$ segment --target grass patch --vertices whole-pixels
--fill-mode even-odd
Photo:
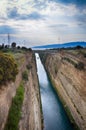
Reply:
[[[5,129],[3,130],[18,130],[18,125],[21,115],[21,109],[24,97],[24,89],[23,84],[20,84],[20,85],[17,90],[16,93],[15,97],[13,98],[11,107],[9,111],[7,122],[5,126]]]

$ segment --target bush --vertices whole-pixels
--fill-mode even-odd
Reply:
[[[0,53],[0,84],[4,84],[10,81],[15,81],[16,76],[18,72],[17,64],[16,63],[13,57],[9,55],[2,53]]]
[[[22,79],[26,81],[28,80],[28,72],[26,71],[25,70],[22,74]]]
[[[28,70],[32,68],[32,66],[33,65],[30,64],[26,65],[26,66]]]
[[[11,45],[12,48],[16,48],[16,43],[14,41]]]
[[[80,62],[74,66],[76,67],[76,68],[80,70],[83,70],[84,68],[84,63]]]
[[[85,59],[86,57],[86,52],[84,55]]]
[[[84,68],[84,63],[81,62],[77,63],[76,63],[70,59],[66,57],[63,58],[63,59],[68,61],[69,62],[74,65],[74,67],[80,70],[83,70]]]
[[[63,57],[63,60],[65,60],[69,62],[70,63],[75,66],[76,64],[74,61],[69,58],[65,57]]]

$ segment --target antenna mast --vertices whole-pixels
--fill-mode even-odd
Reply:
[[[8,45],[10,48],[10,36],[8,32]]]

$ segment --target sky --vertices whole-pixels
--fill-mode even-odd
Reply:
[[[25,46],[30,47],[38,45],[65,43],[65,42],[78,41],[86,41],[86,0],[0,0],[0,43],[4,43],[7,44],[7,37],[9,32],[10,38],[10,45],[12,42],[16,42],[18,45],[22,46]]]

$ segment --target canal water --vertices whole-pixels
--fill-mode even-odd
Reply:
[[[43,113],[44,121],[44,130],[73,130],[73,128],[69,120],[63,107],[57,95],[50,82],[47,75],[42,63],[38,54],[38,53],[35,54],[36,58],[37,69],[38,77],[39,81],[40,89],[42,104]]]

